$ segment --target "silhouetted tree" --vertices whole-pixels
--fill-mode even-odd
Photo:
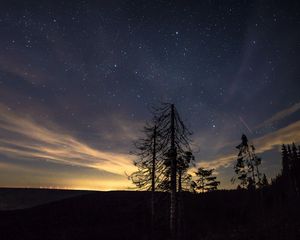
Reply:
[[[299,161],[300,163],[299,153],[295,144],[293,142],[292,146],[288,145],[282,145],[282,169],[281,180],[287,191],[286,191],[290,196],[295,194],[299,196]]]
[[[288,178],[289,174],[290,174],[290,160],[288,151],[286,145],[283,144],[282,147],[282,176],[284,178]]]
[[[153,124],[147,124],[143,130],[144,137],[140,139],[134,143],[136,150],[132,153],[138,157],[134,162],[134,165],[139,169],[135,172],[134,172],[129,176],[132,181],[139,189],[144,190],[150,190],[155,191],[155,171],[161,168],[157,159],[158,152],[161,150],[158,144],[159,139],[158,138],[156,130],[156,126]]]
[[[178,112],[173,104],[164,103],[152,110],[153,116],[152,124],[148,124],[143,130],[144,138],[140,139],[135,143],[136,149],[134,153],[139,158],[133,162],[138,168],[138,170],[130,175],[130,178],[137,187],[144,190],[148,190],[152,189],[153,193],[157,189],[163,191],[171,191],[170,224],[171,233],[174,239],[175,238],[176,232],[176,211],[177,205],[176,192],[188,189],[188,186],[191,181],[191,177],[187,172],[187,170],[194,160],[189,144],[191,132],[187,128],[181,119]]]
[[[269,183],[267,178],[265,174],[263,174],[262,181],[262,187],[265,187],[269,186]]]
[[[235,173],[237,174],[237,178],[240,182],[239,186],[240,188],[244,188],[253,189],[261,187],[261,174],[259,170],[259,166],[261,163],[261,158],[256,155],[255,153],[255,149],[254,145],[250,145],[249,146],[247,137],[243,134],[241,138],[242,142],[235,148],[239,149],[239,151],[237,161],[235,165],[234,166]],[[234,176],[232,179],[233,184],[237,180]]]
[[[187,173],[187,171],[190,165],[194,160],[194,157],[192,153],[188,151],[183,154],[180,155],[177,160],[177,166],[178,174],[177,172],[178,182],[178,192],[185,191],[190,191],[191,187],[192,176],[191,175]]]
[[[298,152],[295,143],[292,143],[291,152],[291,170],[290,168],[291,173],[292,183],[294,192],[298,195],[299,195],[299,177],[298,175],[300,174],[299,169],[299,161],[300,161]]]
[[[214,169],[205,169],[201,167],[197,169],[197,172],[195,172],[197,178],[195,181],[196,185],[196,189],[200,191],[201,192],[205,192],[210,191],[217,190],[218,185],[221,183],[215,179],[217,178],[216,176],[212,176]]]
[[[298,195],[299,197],[300,195],[300,146],[298,146],[298,152],[295,164],[295,177],[297,185]]]
[[[165,156],[164,162],[166,167],[164,183],[163,186],[165,187],[169,187],[171,195],[170,212],[170,230],[172,239],[176,239],[177,227],[176,225],[177,221],[177,202],[176,193],[178,189],[177,182],[180,177],[180,191],[182,187],[181,183],[183,179],[183,174],[185,174],[192,160],[193,160],[189,143],[191,133],[182,121],[178,112],[173,104],[164,103],[154,110],[155,122],[157,126],[157,130],[161,138],[161,143],[165,152],[164,156]]]

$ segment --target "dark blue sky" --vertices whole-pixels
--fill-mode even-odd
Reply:
[[[140,136],[140,130],[146,121],[150,119],[149,107],[161,101],[173,102],[192,131],[197,165],[215,167],[223,187],[231,187],[229,179],[234,175],[232,166],[236,153],[235,148],[244,132],[256,147],[258,153],[263,159],[262,169],[270,179],[280,171],[280,147],[282,143],[300,142],[300,112],[299,27],[300,3],[295,1],[194,1],[62,1],[58,3],[51,1],[3,1],[0,14],[0,186],[60,187],[94,189],[123,189],[130,185],[123,171],[128,173],[134,170],[131,164],[133,157],[128,154],[133,148],[132,141]]]

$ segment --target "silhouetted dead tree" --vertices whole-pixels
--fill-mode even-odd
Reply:
[[[173,104],[166,103],[162,103],[159,107],[153,108],[153,119],[151,124],[147,124],[143,131],[144,137],[138,140],[135,144],[136,149],[133,153],[139,158],[133,162],[138,169],[138,170],[130,175],[130,178],[135,185],[140,189],[145,190],[152,190],[153,195],[152,202],[152,207],[153,219],[154,217],[154,191],[171,191],[170,227],[173,240],[176,236],[176,211],[177,205],[176,192],[189,189],[188,185],[192,182],[191,177],[187,172],[187,170],[194,159],[189,145],[191,133],[184,124]]]
[[[154,109],[155,123],[157,126],[157,130],[161,138],[161,143],[164,147],[164,151],[165,161],[166,170],[164,175],[165,179],[163,180],[165,188],[169,188],[171,193],[170,212],[170,230],[172,239],[176,239],[177,231],[177,201],[176,194],[177,190],[182,190],[182,186],[181,184],[183,177],[190,164],[193,159],[191,152],[190,144],[190,137],[191,133],[182,121],[178,112],[173,104],[165,103],[159,107]],[[180,180],[179,189],[177,186],[177,178],[181,179]]]

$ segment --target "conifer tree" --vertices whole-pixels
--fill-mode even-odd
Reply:
[[[214,169],[205,169],[201,167],[197,169],[197,172],[195,172],[197,178],[195,181],[196,185],[196,189],[203,193],[203,192],[207,192],[217,190],[217,188],[220,183],[221,182],[217,181],[215,176],[212,176]]]
[[[240,183],[237,187],[242,188],[253,189],[261,187],[261,174],[259,170],[259,166],[261,163],[261,158],[256,155],[254,145],[250,144],[249,146],[247,137],[243,134],[241,138],[242,142],[235,148],[239,149],[239,151],[236,164],[234,165],[234,169],[237,176],[232,178],[232,183],[235,183],[236,180],[240,181]]]
[[[263,174],[262,181],[262,187],[265,187],[269,186],[269,183],[267,178],[265,174]]]
[[[283,144],[282,147],[282,176],[283,178],[287,178],[289,174],[290,164],[289,154],[287,148],[285,144]]]
[[[298,198],[300,195],[300,146],[298,146],[297,156],[295,164],[295,177],[297,185],[298,190],[297,194],[298,192]]]
[[[283,144],[282,149],[282,172],[281,177],[278,178],[282,183],[288,194],[291,196],[295,195],[295,194],[299,196],[299,167],[300,161],[299,152],[295,144],[293,143],[292,142],[292,146]]]
[[[296,145],[294,144],[296,143],[292,143],[291,152],[291,167],[290,172],[291,170],[291,176],[293,188],[294,192],[298,195],[299,195],[299,181],[298,183],[299,175],[298,177],[299,171],[298,173],[299,167],[299,161],[300,161]]]

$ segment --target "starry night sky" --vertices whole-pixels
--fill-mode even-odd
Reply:
[[[231,188],[230,178],[234,175],[233,166],[237,152],[235,147],[240,141],[241,136],[244,132],[256,147],[258,155],[262,156],[262,171],[270,178],[280,172],[280,147],[282,143],[300,142],[300,71],[299,67],[300,19],[300,3],[296,1],[169,1],[124,1],[52,1],[1,1],[0,20],[0,186],[17,187],[46,187],[107,190],[128,188],[130,184],[125,175],[135,170],[131,163],[134,157],[128,153],[133,149],[132,141],[141,136],[140,130],[151,117],[148,109],[161,101],[174,103],[188,127],[193,131],[193,147],[195,151],[197,165],[215,168],[223,188]]]

